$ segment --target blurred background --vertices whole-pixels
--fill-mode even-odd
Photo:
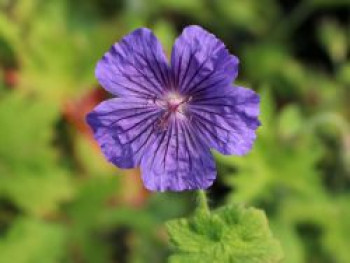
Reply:
[[[149,193],[142,187],[137,170],[121,171],[106,162],[84,121],[85,114],[108,95],[99,86],[94,76],[94,68],[97,61],[112,44],[136,27],[150,27],[161,41],[169,57],[174,39],[187,24],[199,24],[224,41],[230,51],[241,59],[240,72],[237,83],[256,90],[262,97],[262,124],[253,151],[245,157],[225,157],[217,155],[218,179],[209,191],[210,204],[212,208],[236,202],[266,210],[274,235],[278,237],[284,249],[286,263],[350,263],[350,53],[350,0],[126,0],[0,0],[0,263],[66,263],[165,262],[170,252],[164,222],[169,219],[191,215],[195,202],[195,193]]]

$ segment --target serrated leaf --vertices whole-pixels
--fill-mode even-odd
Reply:
[[[197,213],[190,219],[176,219],[167,223],[167,227],[172,245],[174,246],[175,254],[170,257],[170,262],[178,263],[189,262],[226,262],[255,263],[279,262],[282,258],[282,251],[279,243],[273,236],[269,228],[267,220],[264,212],[253,208],[245,208],[241,206],[229,206],[217,210],[209,214]]]

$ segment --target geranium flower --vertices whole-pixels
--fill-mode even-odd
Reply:
[[[213,35],[198,26],[188,26],[177,39],[172,50],[170,66],[167,60],[160,43],[150,30],[145,28],[137,29],[112,46],[97,64],[95,74],[101,85],[109,92],[117,97],[103,102],[87,115],[87,121],[93,130],[94,135],[107,159],[119,168],[131,168],[140,166],[145,187],[153,191],[178,191],[194,189],[205,189],[211,186],[216,176],[215,163],[210,148],[225,154],[243,155],[251,149],[259,122],[257,117],[259,113],[259,96],[253,91],[245,88],[232,85],[238,73],[238,58],[229,54],[224,44]]]

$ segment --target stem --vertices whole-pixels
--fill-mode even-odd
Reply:
[[[208,202],[206,194],[204,190],[198,190],[197,193],[197,200],[198,204],[197,211],[202,212],[206,214],[209,214],[210,212],[209,205],[208,207]]]

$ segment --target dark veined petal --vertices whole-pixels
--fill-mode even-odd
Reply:
[[[158,133],[157,138],[141,161],[142,178],[146,188],[153,191],[177,191],[199,189],[205,189],[212,185],[216,175],[215,163],[209,149],[206,145],[193,131],[187,119],[180,119],[172,117],[169,124],[168,129]]]
[[[155,134],[154,130],[162,111],[151,101],[134,98],[135,99],[114,98],[101,103],[93,111],[87,115],[87,122],[93,130],[95,138],[99,144],[104,154],[109,161],[121,168],[130,168],[138,166],[148,144],[154,140]]]
[[[192,93],[218,86],[229,86],[238,74],[238,60],[235,56],[230,55],[224,44],[212,34],[197,26],[189,26],[184,29],[182,33],[177,39],[172,50],[171,61],[172,72],[174,77],[175,85],[182,94],[192,95]]]
[[[111,93],[118,96],[149,97],[153,97],[160,96],[169,85],[169,66],[162,50],[161,44],[150,30],[145,28],[141,28],[134,31],[125,37],[119,42],[113,45],[97,64],[95,72],[96,77],[104,88]]]
[[[191,123],[199,136],[202,136],[208,143],[209,147],[213,148],[224,154],[233,154],[242,155],[251,150],[254,141],[256,137],[256,130],[260,124],[258,119],[259,111],[259,96],[252,90],[241,87],[226,87],[221,89],[220,93],[214,94],[202,95],[194,98],[188,107],[191,117]]]

